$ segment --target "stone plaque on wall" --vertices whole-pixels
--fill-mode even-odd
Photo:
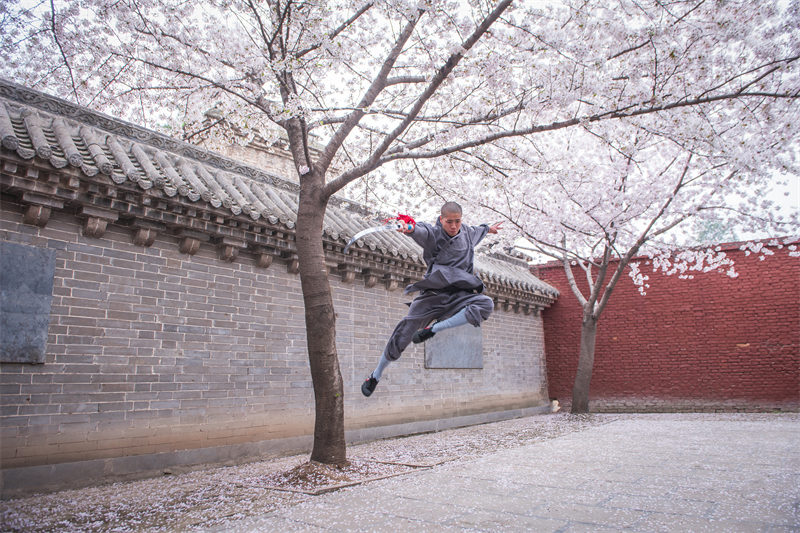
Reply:
[[[0,241],[0,362],[29,363],[44,363],[48,331],[55,267],[55,250],[35,247]]]
[[[467,324],[454,328],[443,330],[425,342],[425,368],[472,368],[479,369],[483,368],[482,353],[482,328]]]

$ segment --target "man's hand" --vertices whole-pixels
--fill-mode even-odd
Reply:
[[[402,214],[397,215],[396,220],[402,225],[398,229],[398,231],[405,234],[409,234],[414,233],[416,223],[413,218],[408,215]]]
[[[489,227],[488,232],[488,233],[493,234],[497,234],[500,229],[502,229],[501,227],[503,223],[503,221],[501,221],[496,223]]]

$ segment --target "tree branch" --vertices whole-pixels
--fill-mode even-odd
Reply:
[[[61,56],[67,69],[69,75],[72,92],[76,102],[80,103],[81,101],[78,95],[76,84],[70,63],[59,39],[57,30],[54,0],[50,0],[50,25],[53,38],[59,50]]]
[[[687,217],[682,217],[661,229],[656,233],[650,234],[653,227],[662,216],[683,186],[691,163],[692,157],[690,156],[687,160],[682,173],[670,196],[666,200],[657,214],[653,217],[648,225],[641,233],[638,239],[625,255],[621,257],[609,283],[606,287],[605,291],[597,309],[597,315],[598,317],[606,305],[614,288],[619,280],[624,270],[643,245],[650,239],[671,229],[683,221]]]
[[[718,101],[754,97],[763,97],[779,99],[795,99],[800,98],[800,93],[774,93],[758,91],[756,92],[732,93],[688,100],[681,100],[658,106],[653,106],[631,111],[624,111],[614,110],[602,113],[561,121],[557,121],[544,125],[536,125],[526,128],[509,130],[493,133],[470,141],[428,152],[393,152],[380,159],[380,164],[399,159],[426,159],[439,157],[490,143],[502,139],[558,130],[584,123],[589,123],[612,119],[631,118],[676,109],[701,105]]]
[[[366,162],[359,167],[344,173],[326,185],[326,193],[330,195],[339,190],[352,181],[383,164],[381,158],[391,145],[414,121],[423,107],[436,92],[440,86],[462,59],[465,53],[472,48],[477,41],[487,32],[489,28],[511,4],[513,0],[501,0],[494,9],[481,23],[475,30],[461,45],[462,50],[453,53],[442,67],[436,73],[430,83],[411,108],[408,115],[381,143]]]
[[[398,37],[392,49],[387,56],[378,72],[357,106],[344,121],[334,134],[326,146],[319,161],[320,166],[326,171],[334,156],[342,145],[347,137],[366,113],[366,109],[372,104],[385,87],[386,80],[409,38],[424,12],[420,10],[406,25]],[[350,181],[339,184],[334,180],[326,185],[323,193],[325,197],[329,197]]]
[[[422,76],[396,76],[398,77],[387,78],[386,82],[386,86],[389,86],[401,84],[410,84],[423,83],[428,80]]]
[[[330,39],[334,39],[371,8],[373,7],[374,3],[370,1],[359,9],[348,19],[330,33]],[[317,50],[321,45],[321,43],[317,43],[307,48],[299,51],[294,54],[294,57],[299,59],[312,51]]]
[[[567,280],[571,290],[578,300],[581,306],[584,307],[588,304],[587,300],[580,290],[575,279],[567,254],[565,253],[562,258],[562,265],[564,269]],[[566,237],[562,241],[562,247],[566,249]]]

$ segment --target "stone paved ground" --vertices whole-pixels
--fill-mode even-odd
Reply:
[[[438,465],[434,467],[317,496],[264,489],[264,478],[305,461],[302,456],[44,495],[0,503],[2,531],[465,531],[800,531],[800,414],[694,414],[573,416],[556,413],[350,447],[349,457]]]
[[[262,516],[230,521],[210,530],[215,531],[547,531],[559,532],[595,531],[744,531],[785,532],[800,531],[800,420],[795,416],[765,416],[753,417],[673,415],[667,416],[630,416],[551,439],[498,450],[483,456],[448,463],[432,469],[347,489]]]

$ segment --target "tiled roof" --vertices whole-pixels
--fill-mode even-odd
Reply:
[[[203,203],[230,211],[231,215],[248,217],[255,223],[262,221],[294,228],[299,185],[201,148],[0,79],[0,142],[3,150],[16,153],[20,158],[48,164],[57,169],[73,169],[88,177],[105,177],[113,183],[135,185],[143,190],[160,189],[165,195],[189,204]],[[476,254],[476,268],[484,280],[553,297],[557,296],[557,291],[532,275],[524,264]],[[374,224],[379,217],[363,207],[348,201],[336,198],[331,201],[326,214],[324,233],[329,239],[343,245],[357,232]],[[369,235],[354,245],[350,253],[367,250],[401,258],[422,264],[419,247],[410,239],[394,232],[382,232]]]

